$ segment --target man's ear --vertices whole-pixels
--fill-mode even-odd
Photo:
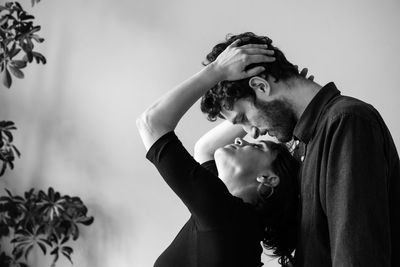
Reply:
[[[271,89],[270,85],[267,80],[266,81],[263,77],[257,76],[253,76],[249,81],[249,86],[255,91],[256,95],[261,94],[266,94],[268,97],[271,93]]]
[[[271,187],[275,187],[279,185],[280,181],[280,177],[273,173],[267,176],[265,175],[257,177],[257,181]]]

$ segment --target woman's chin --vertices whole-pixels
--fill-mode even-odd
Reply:
[[[224,165],[228,162],[229,162],[232,156],[234,151],[231,151],[234,149],[227,147],[221,147],[217,149],[214,154],[214,159],[217,164]]]
[[[233,146],[230,145],[226,145],[228,146],[221,147],[216,150],[214,154],[215,159],[216,157],[220,156],[224,157],[225,154],[225,156],[233,153],[235,149]]]

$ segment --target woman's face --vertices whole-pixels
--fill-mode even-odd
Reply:
[[[268,175],[268,173],[271,169],[271,164],[276,158],[277,152],[270,149],[272,141],[260,141],[256,143],[250,143],[240,138],[237,138],[234,144],[227,145],[216,150],[214,156],[220,178],[224,181],[230,191],[234,188],[241,188],[253,185],[258,185],[256,178],[263,175]]]

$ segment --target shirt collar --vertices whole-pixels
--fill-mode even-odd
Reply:
[[[314,97],[308,105],[301,116],[295,127],[293,135],[295,139],[297,139],[307,144],[310,140],[313,135],[318,122],[321,115],[325,109],[330,100],[336,96],[341,94],[339,90],[338,90],[333,82],[330,82],[319,90],[319,91]]]

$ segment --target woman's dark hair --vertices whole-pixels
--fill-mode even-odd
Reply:
[[[272,45],[272,40],[265,36],[258,36],[251,32],[247,32],[237,35],[228,35],[225,42],[215,45],[210,53],[206,57],[206,61],[202,62],[205,66],[211,63],[233,42],[238,39],[240,39],[239,46],[250,44],[267,44],[269,49],[274,50],[275,61],[273,62],[252,64],[246,67],[250,69],[257,66],[262,66],[266,69],[260,74],[266,77],[271,76],[275,78],[275,82],[281,80],[285,81],[292,77],[299,75],[298,69],[291,63],[285,57],[281,50]],[[205,93],[201,100],[201,109],[203,113],[206,113],[209,120],[214,122],[220,115],[221,109],[223,107],[229,110],[238,99],[251,97],[255,101],[255,95],[254,90],[250,87],[248,83],[251,77],[245,79],[234,81],[221,81]]]
[[[263,218],[263,222],[266,227],[264,233],[263,240],[263,244],[265,248],[273,251],[273,256],[279,257],[279,263],[283,266],[288,266],[288,262],[292,260],[292,254],[295,248],[297,240],[297,217],[299,196],[298,189],[297,178],[300,164],[290,153],[285,144],[281,144],[272,142],[268,142],[271,150],[277,152],[277,156],[272,165],[272,170],[280,177],[280,182],[278,186],[274,188],[274,193],[265,200],[265,194],[259,190],[258,199],[256,206]]]

